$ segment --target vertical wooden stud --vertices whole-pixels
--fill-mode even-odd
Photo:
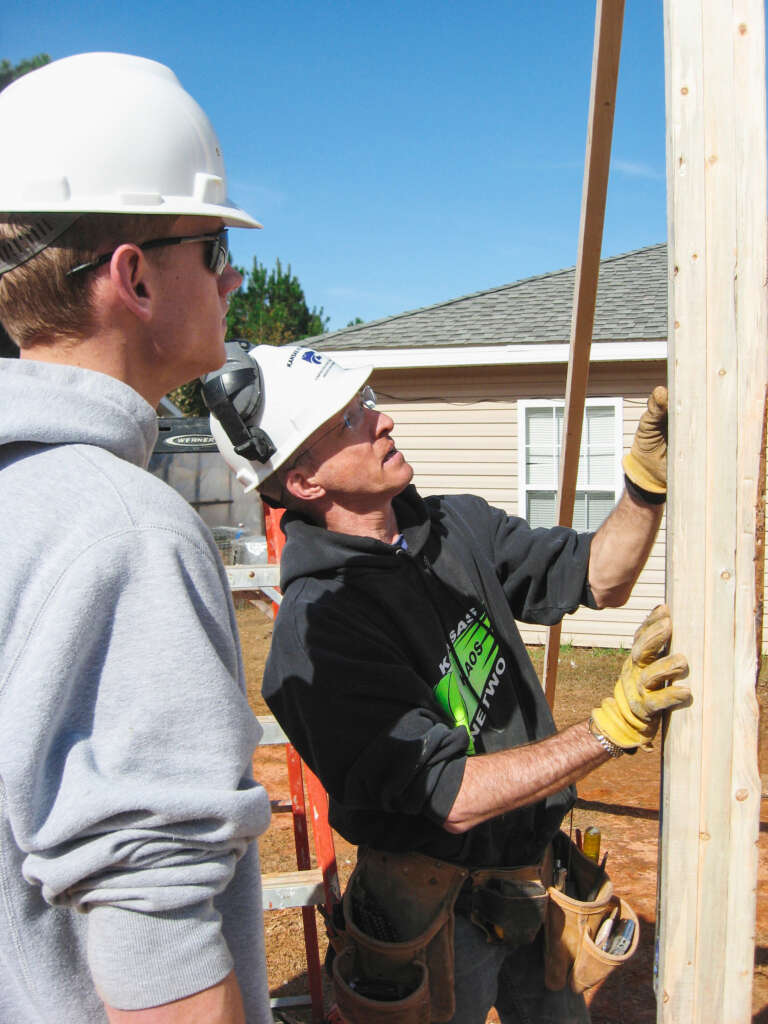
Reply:
[[[675,631],[674,646],[690,659],[694,706],[671,715],[664,745],[659,906],[658,1021],[733,1024],[750,1021],[760,789],[757,761],[756,516],[761,497],[759,479],[768,365],[765,54],[763,3],[758,0],[665,0],[669,257],[670,500],[667,516],[668,591]]]

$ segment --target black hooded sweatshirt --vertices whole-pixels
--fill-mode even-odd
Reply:
[[[556,729],[541,687],[514,620],[551,625],[582,603],[595,607],[586,579],[591,536],[563,528],[536,529],[469,494],[422,499],[411,485],[393,503],[403,542],[394,544],[332,532],[292,512],[283,517],[287,541],[281,560],[282,601],[264,676],[263,695],[297,751],[329,791],[331,825],[351,843],[392,851],[415,851],[470,866],[514,866],[536,862],[576,798],[571,786],[538,803],[503,814],[457,836],[442,827],[460,787],[467,757],[522,745],[551,735]]]

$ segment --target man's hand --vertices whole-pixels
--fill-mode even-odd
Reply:
[[[614,744],[624,749],[633,749],[641,745],[648,750],[656,733],[662,711],[689,706],[692,701],[691,692],[687,687],[675,684],[664,686],[666,681],[686,678],[689,670],[686,658],[682,654],[666,655],[671,637],[671,620],[667,606],[661,605],[652,611],[636,632],[631,653],[625,662],[612,696],[605,698],[599,707],[593,710],[592,719],[598,731]]]
[[[624,457],[622,465],[627,477],[638,487],[653,494],[665,494],[667,489],[667,461],[668,393],[665,387],[657,386],[649,397],[646,411],[641,416],[630,452]]]

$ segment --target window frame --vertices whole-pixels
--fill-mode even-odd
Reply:
[[[527,484],[526,457],[528,444],[527,427],[527,414],[530,409],[565,409],[565,399],[519,399],[517,403],[518,421],[518,485],[517,489],[518,513],[521,518],[527,518],[527,491],[541,491],[550,489]],[[614,477],[614,505],[620,498],[624,485],[624,475],[622,466],[624,425],[623,420],[624,398],[619,397],[588,397],[585,402],[585,410],[594,407],[613,408],[614,416],[614,450],[615,454]],[[576,492],[603,492],[609,489],[606,485],[588,485],[581,487],[577,486]],[[556,503],[559,490],[559,473],[554,489]]]

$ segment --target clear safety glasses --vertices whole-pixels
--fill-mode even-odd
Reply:
[[[371,410],[375,408],[377,399],[375,392],[369,385],[365,385],[355,397],[355,399],[348,408],[343,415],[342,421],[345,428],[351,430],[356,430],[363,420],[366,410]]]
[[[206,243],[205,254],[206,267],[219,278],[228,264],[228,230],[224,228],[215,234],[170,237],[154,239],[137,245],[143,251],[166,246],[188,244],[201,242]],[[110,261],[116,250],[112,250],[92,261],[80,264],[72,268],[67,272],[67,277],[83,271],[97,268]]]

